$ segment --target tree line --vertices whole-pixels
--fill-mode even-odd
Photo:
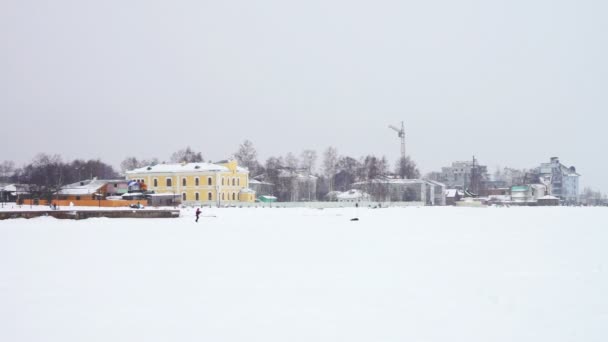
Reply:
[[[329,147],[323,151],[319,165],[317,165],[319,157],[316,151],[311,149],[305,149],[298,155],[289,152],[284,156],[271,156],[261,163],[258,159],[257,151],[251,141],[245,140],[238,148],[231,157],[237,160],[239,165],[249,169],[251,178],[259,179],[274,184],[276,193],[288,194],[292,190],[290,184],[281,181],[281,173],[289,172],[300,175],[316,177],[316,187],[311,195],[311,199],[324,197],[329,192],[350,190],[352,183],[388,176],[406,178],[420,178],[420,173],[415,163],[409,157],[397,161],[392,168],[386,156],[369,155],[358,157],[340,155],[335,147]],[[0,162],[0,183],[29,184],[32,195],[48,199],[63,186],[87,179],[113,179],[124,178],[125,171],[160,163],[157,157],[143,159],[133,156],[126,157],[120,164],[120,171],[99,159],[64,161],[60,155],[40,153],[32,161],[18,168],[13,161]],[[194,162],[204,162],[203,153],[188,146],[172,153],[169,159],[169,163]]]

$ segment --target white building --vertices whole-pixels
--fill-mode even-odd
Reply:
[[[550,183],[550,194],[559,198],[566,203],[577,203],[579,198],[579,180],[580,174],[577,173],[574,166],[567,167],[559,161],[558,157],[552,157],[549,163],[542,163],[538,169],[539,177],[545,183]]]

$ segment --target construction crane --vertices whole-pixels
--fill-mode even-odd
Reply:
[[[401,158],[404,159],[405,159],[406,154],[405,153],[405,134],[404,123],[402,120],[401,124],[401,128],[400,129],[392,125],[389,125],[389,127],[398,133],[398,136],[401,140]]]

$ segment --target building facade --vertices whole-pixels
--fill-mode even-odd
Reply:
[[[256,193],[249,188],[249,170],[239,167],[236,161],[232,160],[216,163],[193,163],[171,164],[157,164],[125,172],[128,180],[135,180],[146,184],[148,191],[161,194],[165,193],[179,195],[183,204],[210,204],[227,205],[242,202],[254,202]]]
[[[481,189],[483,182],[488,180],[487,166],[480,165],[474,160],[472,161],[459,161],[453,162],[451,166],[443,167],[442,168],[441,172],[436,172],[430,173],[427,177],[432,180],[437,181],[443,184],[448,188],[453,189],[465,190],[469,189],[477,192]]]
[[[576,168],[573,166],[568,167],[561,163],[557,157],[552,157],[549,163],[542,163],[537,170],[538,176],[541,182],[545,184],[549,184],[549,190],[550,194],[559,198],[564,202],[568,204],[578,203],[579,197],[579,180],[580,174],[576,173]]]

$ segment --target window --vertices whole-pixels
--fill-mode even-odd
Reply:
[[[223,201],[224,199],[225,201],[225,195],[223,192],[221,197]]]
[[[195,194],[195,200],[198,201],[199,201],[199,194],[197,191]]]
[[[225,180],[223,176],[222,179],[222,185],[225,185]]]
[[[240,178],[237,178],[237,186],[240,186]]]
[[[208,181],[207,182],[210,187],[212,184],[212,178],[210,177],[208,177]]]
[[[199,179],[197,176],[195,179],[195,186],[199,186]]]
[[[232,186],[235,186],[235,178],[232,178]]]
[[[236,198],[236,193],[232,193],[232,200],[235,200]]]
[[[158,187],[158,179],[154,178],[156,179],[153,179],[153,185],[154,187]]]
[[[185,186],[183,187],[187,186],[187,179],[186,178],[182,178],[182,186]]]
[[[182,193],[182,200],[185,201],[186,201],[187,195],[186,197],[186,193]]]
[[[76,200],[80,200],[80,196],[76,196]]]
[[[210,192],[208,192],[208,200],[211,201],[212,199],[212,193]]]
[[[167,187],[171,187],[172,185],[172,179],[170,178],[166,178],[166,185]]]

